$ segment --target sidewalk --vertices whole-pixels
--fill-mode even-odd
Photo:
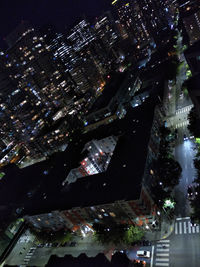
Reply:
[[[146,232],[145,235],[145,239],[149,240],[150,241],[154,241],[162,239],[166,239],[169,235],[170,236],[174,229],[174,220],[172,220],[169,222],[168,220],[164,219],[165,220],[161,221],[160,229],[149,232]]]

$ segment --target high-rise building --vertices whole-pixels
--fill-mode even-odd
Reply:
[[[97,37],[101,40],[105,47],[108,49],[112,48],[113,44],[117,41],[118,37],[116,32],[114,24],[114,20],[112,17],[110,12],[105,12],[104,14],[97,18],[96,17],[95,24],[95,29]]]
[[[150,38],[145,19],[143,15],[143,11],[137,1],[125,1],[120,0],[116,1],[113,1],[112,4],[116,12],[121,26],[120,27],[120,32],[123,33],[123,37],[130,36],[135,39],[135,43],[142,43],[148,41]]]
[[[51,151],[53,149],[48,145],[50,141],[47,137],[43,139],[43,145],[40,145],[41,141],[41,134],[54,123],[53,117],[60,108],[62,110],[68,101],[72,83],[68,75],[64,71],[63,65],[55,58],[46,44],[43,37],[34,28],[27,27],[20,37],[14,32],[9,35],[9,39],[13,40],[12,46],[10,46],[5,55],[5,63],[8,70],[12,72],[11,78],[16,81],[16,89],[13,93],[12,102],[13,109],[12,120],[17,130],[21,135],[21,140],[32,145],[32,153],[34,154],[34,146],[36,143],[35,150],[43,153],[48,146]],[[58,146],[60,138],[63,142],[63,135],[59,131],[57,135],[54,133],[52,138],[55,140],[56,146]],[[13,38],[17,35],[18,38]]]
[[[65,72],[67,72],[72,69],[74,65],[78,59],[78,55],[77,54],[74,50],[72,45],[70,45],[68,40],[66,34],[58,33],[56,31],[52,26],[48,26],[41,28],[40,31],[41,32],[46,44],[47,44],[48,48],[53,54],[56,59],[61,61],[64,66]]]
[[[170,27],[170,22],[168,16],[169,15],[167,9],[163,6],[164,1],[160,0],[137,0],[138,4],[140,7],[140,11],[141,9],[145,22],[146,20],[146,26],[150,35],[153,36],[154,39],[156,39],[159,34],[159,32],[169,27]]]
[[[90,42],[95,39],[95,35],[94,31],[86,20],[83,20],[81,21],[71,29],[70,33],[67,38],[70,44],[73,48],[75,51],[79,51],[81,49]]]
[[[187,33],[189,37],[190,43],[191,44],[192,44],[197,41],[200,40],[200,10],[199,10],[192,14],[189,14],[189,16],[185,16],[183,19],[183,23],[185,27]]]
[[[11,74],[6,67],[6,59],[7,59],[4,53],[5,52],[0,52],[0,119],[0,129],[1,127],[0,133],[0,137],[2,141],[6,144],[8,144],[13,141],[16,141],[18,138],[18,134],[15,127],[13,119],[14,119],[13,115],[14,109],[13,101],[16,96],[17,99],[16,95],[18,91],[16,83],[10,78]]]

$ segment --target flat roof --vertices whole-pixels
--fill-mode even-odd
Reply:
[[[19,217],[23,215],[29,215],[45,213],[55,210],[69,209],[73,207],[79,207],[103,204],[125,199],[138,199],[140,193],[143,174],[152,124],[156,99],[149,99],[140,106],[129,109],[125,118],[113,122],[108,125],[104,125],[93,131],[85,134],[80,134],[74,142],[69,144],[65,152],[56,153],[48,160],[20,169],[13,164],[1,169],[5,174],[4,178],[0,181],[0,201],[1,205],[0,209],[1,215],[0,224],[12,216],[18,216],[15,210],[22,210],[18,214]],[[85,144],[93,139],[102,139],[111,135],[115,135],[120,137],[115,148],[113,156],[106,172],[78,179],[76,183],[66,186],[62,186],[62,183],[66,178],[71,169],[76,168],[80,158],[80,156]],[[48,173],[44,172],[46,169]]]
[[[121,73],[113,74],[113,78],[112,76],[111,79],[105,87],[103,91],[101,96],[99,96],[90,109],[88,115],[107,106],[110,102],[111,100],[116,94],[120,88],[127,74],[127,72],[123,72],[125,73]]]
[[[103,126],[98,129],[83,136],[82,143],[82,149],[86,142],[92,139],[91,136],[96,139],[100,139],[108,136],[112,134],[120,136],[115,149],[113,156],[106,172],[81,178],[74,183],[57,189],[54,187],[50,196],[43,200],[34,198],[34,201],[26,202],[24,206],[24,214],[29,215],[39,214],[56,210],[69,209],[73,207],[80,207],[110,203],[119,200],[125,200],[138,199],[140,196],[144,169],[147,155],[148,147],[154,112],[155,104],[149,101],[138,107],[133,109],[130,109],[124,119],[116,121],[109,125]],[[77,161],[73,163],[76,165]],[[46,185],[48,187],[48,181]]]

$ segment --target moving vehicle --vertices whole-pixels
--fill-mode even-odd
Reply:
[[[139,257],[143,257],[150,258],[150,251],[146,251],[142,250],[141,251],[137,251],[137,256]]]
[[[197,189],[195,185],[190,185],[189,187],[188,185],[187,194],[189,200],[190,200],[194,199],[196,195],[198,195]]]

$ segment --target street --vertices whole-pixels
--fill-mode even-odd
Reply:
[[[196,267],[200,265],[200,225],[192,226],[190,220],[191,209],[187,195],[187,187],[192,184],[195,177],[195,171],[193,163],[193,159],[195,155],[195,146],[194,139],[189,132],[187,128],[188,123],[187,116],[193,106],[190,99],[181,92],[181,87],[183,82],[186,77],[186,73],[185,63],[181,70],[177,76],[176,83],[170,86],[168,95],[169,99],[168,113],[166,118],[167,126],[173,130],[177,129],[177,137],[173,151],[175,159],[179,162],[182,168],[182,172],[179,184],[175,188],[173,193],[176,202],[174,227],[172,233],[164,239],[154,241],[152,246],[144,247],[140,246],[131,248],[125,251],[130,260],[137,259],[136,250],[147,250],[151,252],[151,258],[140,258],[147,262],[147,266],[156,267],[168,266],[173,267]],[[26,232],[19,240],[12,252],[6,260],[6,264],[26,266],[45,266],[51,255],[56,255],[62,257],[68,254],[72,255],[76,257],[82,253],[86,253],[88,257],[95,257],[98,253],[111,251],[111,247],[100,245],[90,236],[83,239],[75,237],[73,240],[78,244],[74,247],[67,246],[63,247],[38,247],[34,240],[28,237],[32,235]],[[66,165],[61,164],[63,169]]]

